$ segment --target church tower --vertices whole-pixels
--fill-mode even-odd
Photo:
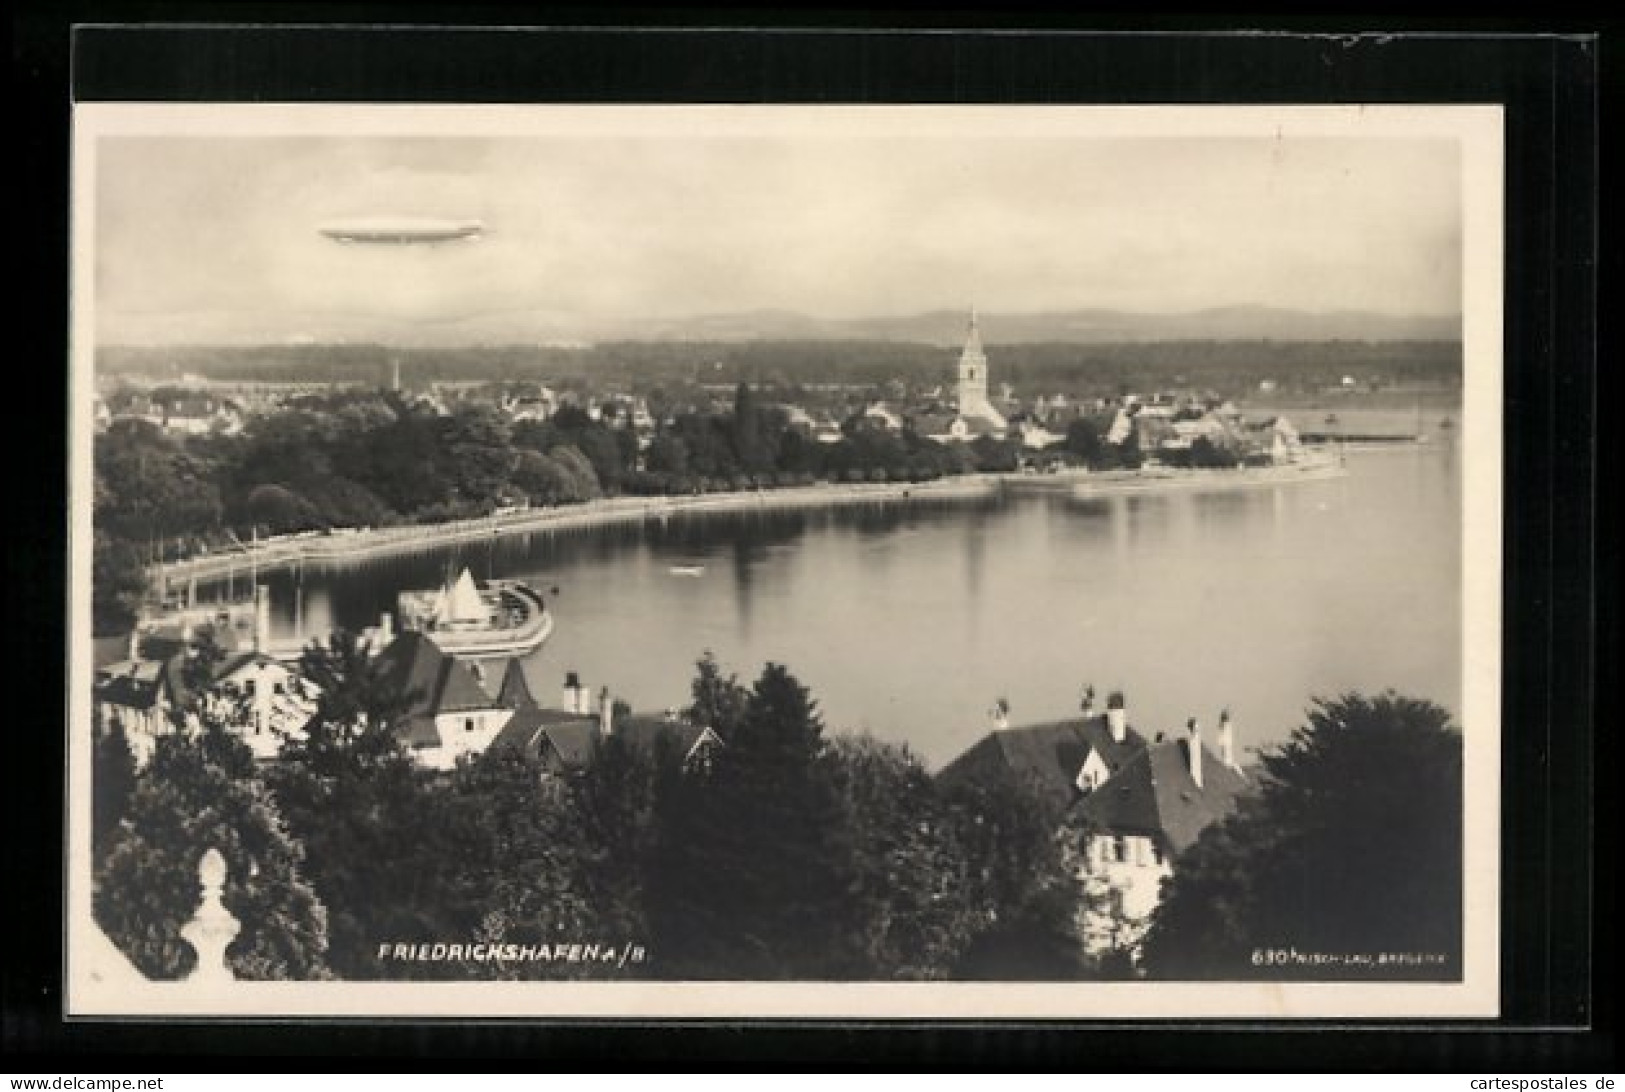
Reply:
[[[1007,425],[1004,419],[988,400],[988,361],[982,345],[976,312],[973,306],[971,312],[967,337],[958,365],[957,388],[957,408],[960,415],[967,418],[981,418],[1001,433]]]
[[[974,412],[966,407],[973,407],[985,403],[987,396],[987,358],[982,346],[975,307],[971,311],[967,337],[958,366],[958,399],[961,412]]]

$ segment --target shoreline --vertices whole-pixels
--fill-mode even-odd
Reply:
[[[618,497],[443,523],[370,529],[340,529],[329,533],[309,532],[297,537],[261,543],[257,550],[208,555],[169,563],[156,570],[160,587],[191,580],[204,581],[219,579],[249,567],[272,570],[309,562],[339,563],[496,536],[581,529],[696,512],[810,507],[896,501],[984,499],[999,491],[1001,474],[976,474],[921,483],[835,483],[671,497]]]
[[[339,564],[462,542],[516,534],[575,530],[693,513],[799,508],[870,503],[984,499],[1007,489],[1013,493],[1066,493],[1081,498],[1195,489],[1221,490],[1324,480],[1346,475],[1346,469],[1330,458],[1293,466],[1232,470],[1163,470],[1034,476],[1017,473],[983,473],[921,483],[836,483],[672,497],[619,497],[437,524],[313,532],[260,544],[257,550],[208,555],[169,563],[158,569],[156,580],[162,589],[180,582],[219,580],[249,568],[274,570],[305,563]]]

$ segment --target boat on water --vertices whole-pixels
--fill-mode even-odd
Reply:
[[[699,577],[704,575],[705,569],[704,565],[674,565],[669,567],[668,571],[670,575],[676,576]]]
[[[476,582],[465,567],[457,578],[441,588],[400,592],[397,598],[397,619],[402,628],[425,633],[447,654],[466,656],[521,656],[541,646],[552,633],[553,622],[540,593],[521,581],[499,580]]]
[[[1450,430],[1454,428],[1455,424],[1452,418],[1446,415],[1439,423],[1438,428],[1442,430]]]

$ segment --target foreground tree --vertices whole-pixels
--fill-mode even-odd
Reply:
[[[304,875],[302,848],[287,832],[275,804],[258,781],[236,778],[209,757],[235,742],[207,725],[201,734],[164,736],[131,794],[127,816],[113,836],[95,874],[94,913],[99,924],[142,972],[155,979],[183,978],[194,967],[196,955],[179,934],[199,905],[198,863],[207,849],[219,849],[229,869],[222,902],[241,924],[241,932],[227,950],[228,967],[243,979],[308,979],[326,977],[327,914]]]
[[[648,888],[650,927],[661,974],[710,978],[811,979],[854,976],[850,951],[853,873],[850,855],[843,851],[840,802],[826,767],[819,760],[824,748],[822,721],[807,690],[781,665],[769,664],[748,693],[707,659],[701,666],[690,716],[720,732],[725,742],[706,772],[662,771],[656,797],[659,842],[652,856]]]
[[[1228,820],[1210,827],[1181,858],[1165,889],[1145,945],[1145,966],[1154,977],[1452,978],[1460,975],[1462,892],[1462,740],[1446,709],[1388,692],[1374,699],[1352,694],[1317,703],[1286,744],[1264,757],[1261,791]]]

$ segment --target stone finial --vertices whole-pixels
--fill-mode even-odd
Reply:
[[[196,964],[186,981],[201,984],[215,984],[234,980],[234,976],[226,963],[226,948],[242,929],[240,923],[224,906],[221,900],[227,869],[225,859],[217,849],[211,847],[201,858],[198,871],[202,887],[202,898],[198,909],[188,924],[179,933],[193,948],[197,956]]]

